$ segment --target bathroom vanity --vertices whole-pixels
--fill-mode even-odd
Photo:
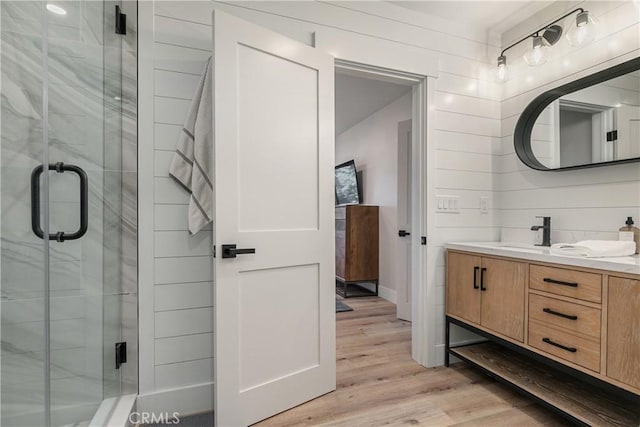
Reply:
[[[466,361],[580,424],[593,425],[640,425],[640,256],[592,259],[550,255],[547,248],[505,243],[456,243],[447,245],[446,322],[446,346],[445,363],[448,367],[450,354]],[[460,346],[451,346],[451,324],[471,331],[489,340]]]

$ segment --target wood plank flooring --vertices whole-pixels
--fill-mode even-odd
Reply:
[[[565,420],[463,363],[454,364],[451,368],[424,368],[411,359],[411,328],[409,323],[399,320],[395,316],[395,305],[378,297],[351,298],[344,301],[355,310],[337,314],[337,390],[256,424],[261,427],[274,426],[400,426],[409,425],[432,426],[555,426],[568,425]]]

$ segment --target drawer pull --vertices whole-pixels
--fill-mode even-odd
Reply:
[[[578,283],[574,282],[569,282],[557,280],[550,278],[544,278],[543,281],[547,283],[550,283],[560,285],[573,287],[577,287],[578,285]]]
[[[541,340],[546,343],[557,347],[562,349],[573,353],[577,352],[577,349],[573,347],[568,347],[554,342],[550,339],[545,337]]]
[[[569,315],[554,311],[552,309],[548,308],[543,308],[543,312],[557,316],[572,320],[576,320],[579,318],[575,315]]]
[[[474,276],[473,285],[473,289],[479,289],[479,287],[477,284],[477,273],[480,268],[481,267],[475,266],[474,269]]]

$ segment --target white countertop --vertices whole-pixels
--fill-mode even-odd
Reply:
[[[445,244],[445,248],[482,254],[517,258],[532,261],[546,262],[571,266],[583,267],[616,272],[635,274],[640,274],[640,255],[621,257],[597,258],[574,257],[557,255],[549,253],[549,248],[517,243],[499,242],[458,242]]]

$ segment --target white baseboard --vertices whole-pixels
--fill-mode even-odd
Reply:
[[[170,414],[177,412],[182,416],[211,411],[213,410],[214,383],[210,382],[181,388],[163,390],[138,396],[137,407],[137,412],[162,413],[166,413]]]
[[[397,293],[396,291],[389,288],[383,286],[379,286],[378,289],[378,295],[382,298],[391,302],[395,304],[397,303]]]

